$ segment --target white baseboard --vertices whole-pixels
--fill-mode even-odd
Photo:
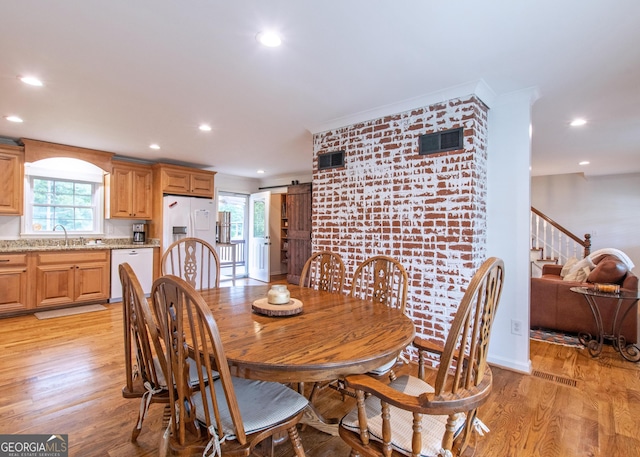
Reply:
[[[487,360],[489,364],[494,365],[498,367],[525,374],[531,374],[532,370],[532,366],[530,358],[526,363],[515,362],[514,360],[497,357],[493,357],[489,356]]]

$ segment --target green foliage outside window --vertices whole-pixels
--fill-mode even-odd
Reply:
[[[265,201],[255,201],[254,206],[254,220],[253,218],[254,226],[254,230],[253,235],[257,238],[265,237],[266,230],[265,211]]]
[[[247,200],[246,196],[231,195],[220,193],[219,198],[218,210],[221,212],[231,212],[231,218],[230,236],[231,240],[244,240],[245,209]]]
[[[41,178],[33,178],[33,195],[32,222],[34,231],[52,231],[55,226],[59,224],[64,226],[67,231],[90,231],[94,230],[95,207],[93,201],[94,185],[90,183]]]

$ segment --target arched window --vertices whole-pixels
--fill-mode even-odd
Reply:
[[[48,158],[25,165],[25,204],[22,228],[23,235],[52,235],[59,224],[68,232],[77,235],[101,235],[103,231],[103,170],[92,164],[78,159],[68,158]]]

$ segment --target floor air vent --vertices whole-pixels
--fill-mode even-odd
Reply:
[[[540,378],[557,383],[572,387],[577,387],[577,381],[573,379],[554,375],[552,374],[534,370],[532,374],[536,377]]]

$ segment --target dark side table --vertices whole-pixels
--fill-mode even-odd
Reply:
[[[601,353],[604,340],[611,340],[615,349],[627,360],[634,362],[640,361],[640,346],[637,344],[627,344],[625,338],[621,333],[622,323],[627,315],[633,308],[640,298],[640,293],[637,291],[622,290],[617,293],[600,292],[588,287],[573,287],[569,290],[576,293],[582,294],[585,298],[591,310],[595,320],[598,334],[593,336],[588,333],[584,332],[579,333],[580,342],[587,347],[591,356],[596,358]],[[610,333],[605,333],[602,319],[597,302],[597,298],[612,298],[617,299],[616,307]],[[622,303],[626,303],[624,307]]]

